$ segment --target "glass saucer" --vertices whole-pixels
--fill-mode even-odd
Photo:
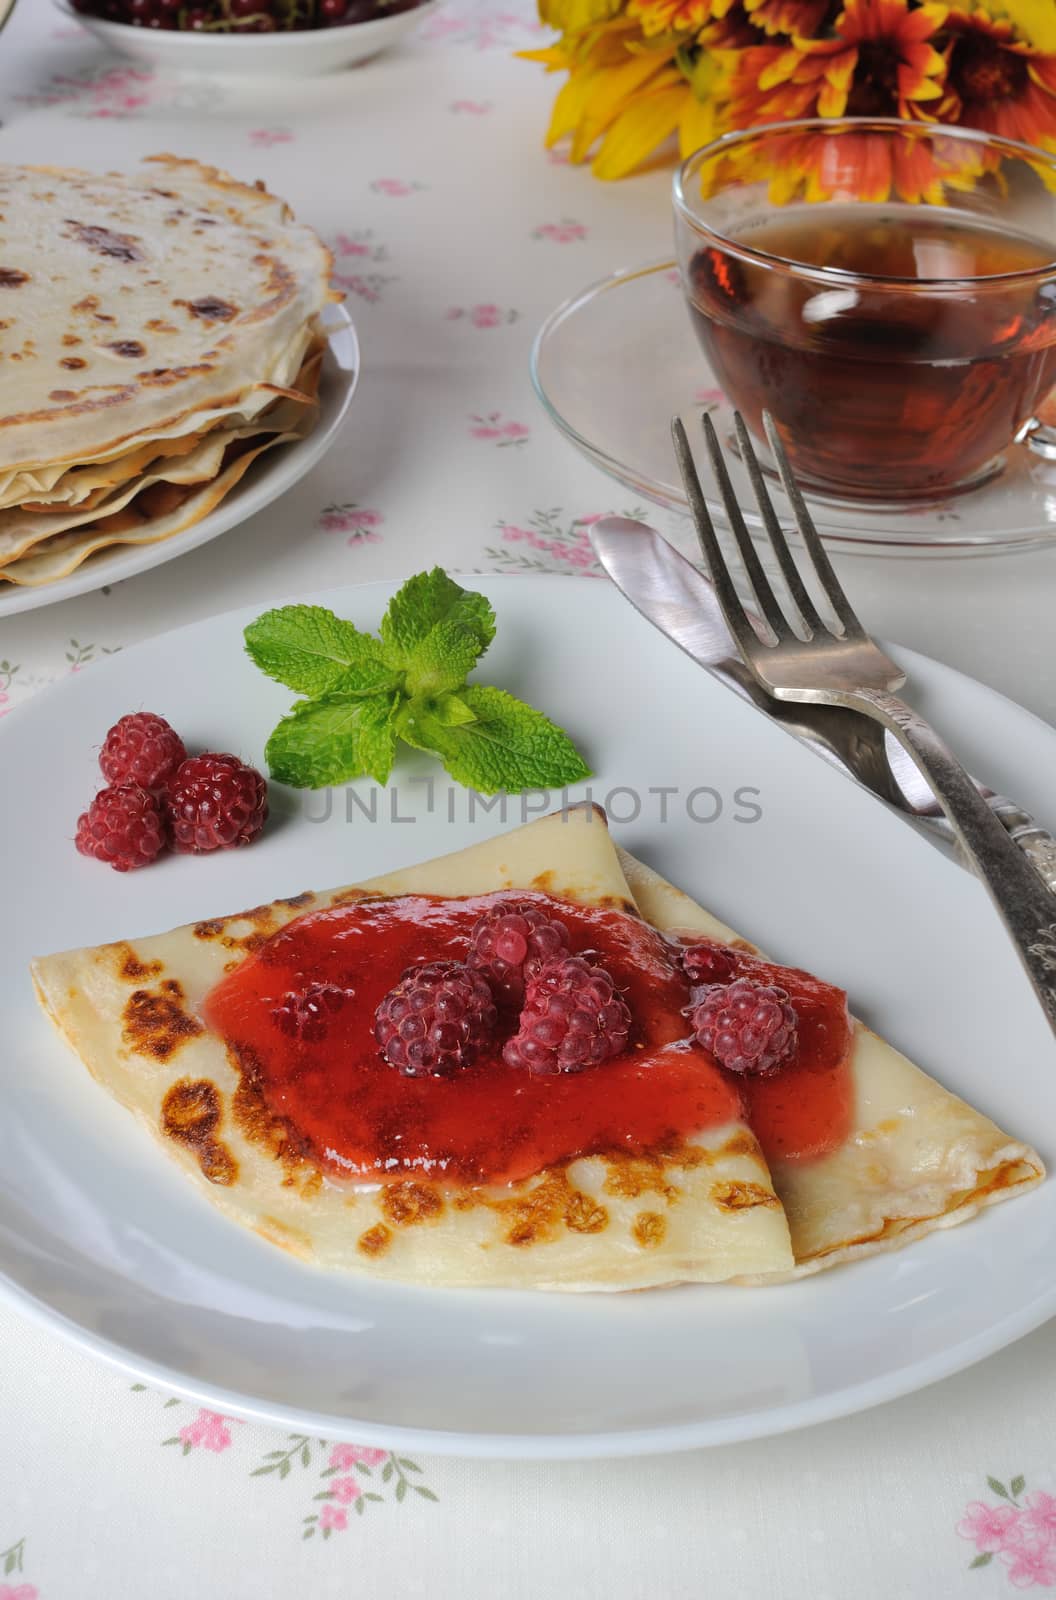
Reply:
[[[715,381],[690,325],[673,259],[615,273],[555,309],[538,332],[531,354],[531,379],[549,416],[563,434],[605,472],[647,499],[683,513],[688,509],[675,464],[670,437],[671,416],[709,410],[722,438],[732,437],[732,408]],[[1001,469],[978,486],[939,503],[873,506],[808,496],[816,523],[830,548],[848,553],[959,557],[1030,549],[1056,541],[1056,462],[1043,460],[1024,445],[1009,446]],[[749,527],[760,528],[747,474],[730,452],[730,472]],[[780,515],[788,504],[777,482],[770,488]],[[702,458],[698,460],[704,484],[711,480]],[[717,520],[723,520],[719,506],[708,499]]]

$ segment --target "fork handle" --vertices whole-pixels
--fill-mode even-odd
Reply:
[[[860,690],[846,699],[889,729],[927,779],[972,867],[985,885],[1009,933],[1054,1032],[1056,1028],[1056,894],[1049,893],[1035,867],[975,787],[964,768],[930,724],[898,697],[881,690]]]

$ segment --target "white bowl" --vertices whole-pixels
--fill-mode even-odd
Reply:
[[[424,0],[412,10],[372,20],[324,29],[264,34],[217,34],[147,29],[109,21],[77,12],[64,0],[55,0],[59,10],[80,24],[112,50],[168,72],[214,74],[243,77],[305,78],[333,72],[376,56],[418,25],[423,16],[437,8],[442,0]]]

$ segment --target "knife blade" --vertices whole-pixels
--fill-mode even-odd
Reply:
[[[948,853],[958,856],[953,835],[935,795],[908,756],[878,725],[850,710],[778,701],[762,690],[741,662],[711,583],[651,526],[629,518],[609,516],[590,526],[590,538],[603,569],[633,607],[702,667],[839,770],[917,824],[925,834]],[[1056,841],[1029,813],[973,778],[978,789],[1052,891],[1056,894]]]

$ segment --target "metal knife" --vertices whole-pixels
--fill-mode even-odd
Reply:
[[[915,821],[932,841],[956,856],[952,832],[935,797],[909,757],[875,724],[854,712],[836,708],[777,701],[762,690],[741,663],[709,581],[650,526],[631,519],[611,515],[590,526],[590,537],[602,567],[632,606],[695,661],[856,782]],[[974,780],[980,792],[1052,892],[1056,894],[1056,839],[1015,803]]]

